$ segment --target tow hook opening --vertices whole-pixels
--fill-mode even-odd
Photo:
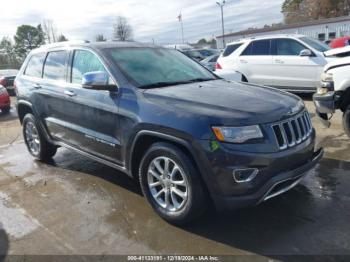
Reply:
[[[259,172],[260,171],[256,168],[243,168],[241,169],[237,169],[233,170],[233,177],[236,183],[246,183],[251,181],[256,177]]]

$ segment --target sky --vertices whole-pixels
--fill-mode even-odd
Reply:
[[[0,37],[6,36],[11,37],[15,34],[17,26],[24,24],[29,24],[35,26],[45,19],[52,19],[59,32],[63,34],[70,40],[94,40],[97,34],[102,34],[109,39],[112,39],[113,25],[118,15],[125,16],[132,27],[134,39],[138,41],[149,42],[153,41],[158,44],[181,43],[181,28],[177,16],[182,12],[185,42],[194,42],[202,38],[210,38],[221,34],[221,14],[215,0],[147,0],[141,1],[135,0],[11,0],[5,3],[2,9],[7,11],[2,12],[0,18]],[[226,33],[242,30],[252,27],[261,27],[267,24],[281,22],[283,18],[280,11],[283,0],[226,0],[224,11]]]

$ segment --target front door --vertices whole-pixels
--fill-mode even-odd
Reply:
[[[273,57],[273,64],[272,68],[275,74],[273,86],[281,88],[294,89],[298,90],[299,89],[303,90],[308,89],[313,90],[318,86],[320,79],[320,73],[324,65],[324,59],[319,58],[316,54],[310,56],[300,56],[300,52],[305,49],[308,49],[303,44],[293,39],[286,39],[283,38],[279,39],[274,39],[272,43]]]
[[[82,88],[82,75],[89,72],[103,71],[109,74],[101,59],[94,53],[88,50],[76,50],[72,53],[70,74],[67,90],[70,93],[71,105],[68,112],[70,125],[69,127],[72,139],[69,143],[82,150],[97,156],[121,165],[120,146],[120,142],[117,137],[118,123],[118,96],[117,92],[111,92],[107,91],[86,89]],[[113,81],[110,76],[110,81]]]

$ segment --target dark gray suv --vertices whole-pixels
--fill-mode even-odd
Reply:
[[[16,79],[18,102],[18,114],[23,127],[23,133],[29,152],[38,160],[46,160],[54,156],[58,147],[65,147],[117,169],[138,180],[145,196],[156,212],[167,221],[178,224],[187,222],[201,215],[213,203],[218,209],[235,208],[257,204],[285,192],[297,184],[301,179],[322,157],[323,150],[314,151],[315,133],[308,113],[299,97],[270,88],[240,83],[231,83],[221,79],[196,62],[175,50],[134,43],[102,43],[68,43],[46,46],[31,52],[24,63]]]

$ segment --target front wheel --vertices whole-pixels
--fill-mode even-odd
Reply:
[[[44,161],[50,160],[55,154],[57,150],[57,147],[48,142],[45,137],[37,123],[37,122],[33,114],[26,114],[23,120],[23,134],[25,143],[30,154],[39,160]]]
[[[11,108],[10,107],[6,107],[2,109],[2,113],[4,114],[8,114],[9,113]]]
[[[184,154],[182,150],[171,144],[165,143],[156,143],[147,151],[142,160],[139,171],[139,179],[142,190],[148,201],[157,214],[169,222],[175,224],[183,224],[189,222],[203,214],[207,205],[207,198],[202,181],[196,168],[191,160]]]
[[[345,111],[344,110],[343,119],[343,127],[345,132],[348,136],[350,139],[350,107],[349,105]]]

